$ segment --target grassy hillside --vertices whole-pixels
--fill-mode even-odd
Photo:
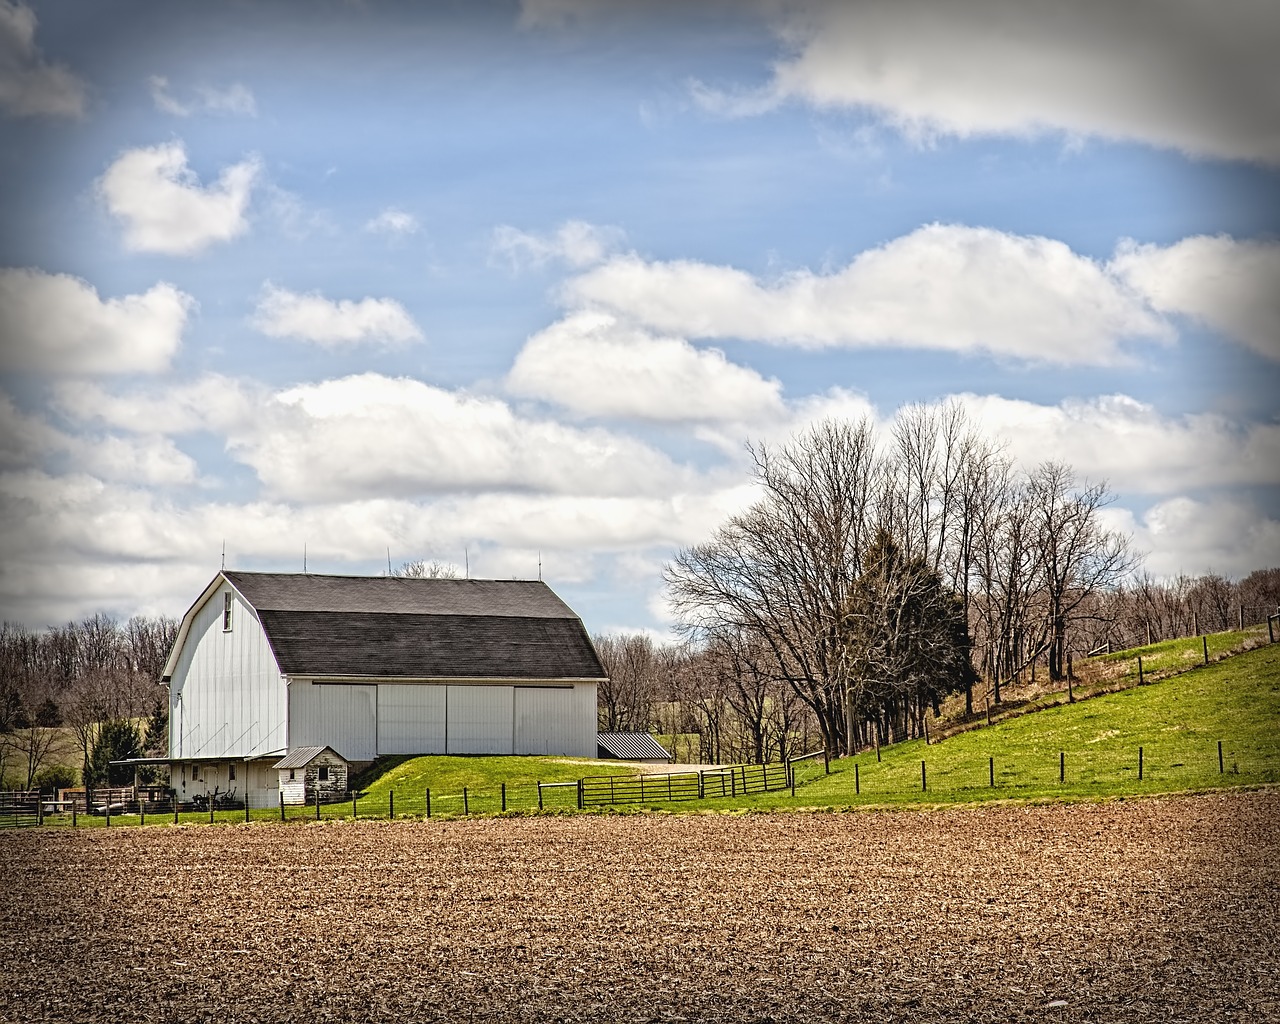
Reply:
[[[821,776],[821,765],[807,770],[820,776],[801,787],[796,798],[758,797],[751,805],[903,803],[969,801],[1010,798],[1082,798],[1280,782],[1280,646],[1272,645],[1154,683],[1017,718],[985,729],[959,734],[928,747],[920,740],[883,749],[880,764],[873,755],[836,761],[831,776]],[[1059,753],[1066,755],[1064,781],[1059,782]],[[921,760],[925,761],[927,790],[921,789]],[[854,793],[854,764],[858,766],[860,793]],[[1223,743],[1223,770],[1219,772],[1218,741]],[[1139,746],[1142,750],[1142,781],[1138,778]],[[990,758],[994,763],[995,787],[990,784]]]

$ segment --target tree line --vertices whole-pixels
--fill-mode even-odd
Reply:
[[[1064,681],[1073,661],[1109,642],[1120,645],[1233,625],[1241,617],[1258,622],[1277,599],[1278,570],[1264,570],[1235,585],[1216,575],[1161,581],[1141,572],[1142,558],[1105,516],[1113,497],[1105,483],[1082,480],[1065,462],[1047,461],[1025,471],[969,421],[961,406],[907,406],[882,437],[872,420],[822,422],[779,445],[749,446],[759,499],[723,523],[708,540],[679,551],[663,572],[682,646],[663,652],[642,637],[607,637],[597,640],[612,680],[602,689],[600,728],[612,731],[673,716],[698,734],[700,745],[746,761],[786,750],[788,729],[810,729],[832,754],[921,735],[945,696],[963,693],[967,714],[974,714],[976,696],[999,705],[1006,685],[1040,666],[1051,682]]]
[[[0,788],[27,788],[71,785],[81,780],[93,785],[131,781],[134,773],[111,770],[109,760],[167,754],[168,693],[160,683],[165,662],[177,634],[178,621],[167,617],[135,616],[123,622],[101,614],[38,631],[6,621],[0,628]],[[66,765],[68,736],[79,768]]]

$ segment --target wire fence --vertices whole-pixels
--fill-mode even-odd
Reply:
[[[499,814],[596,811],[614,806],[673,807],[698,802],[744,807],[849,805],[895,802],[1153,793],[1280,783],[1280,740],[1272,744],[1243,745],[1224,741],[1178,746],[1160,741],[1088,751],[1039,752],[965,758],[924,747],[920,759],[906,758],[885,747],[882,760],[874,753],[832,760],[822,750],[768,765],[735,765],[667,773],[588,777],[566,782],[508,782],[443,791],[423,785],[310,799],[308,803],[253,807],[226,798],[198,808],[152,792],[139,796],[130,789],[88,790],[81,799],[63,800],[37,793],[0,793],[0,827],[109,827],[187,823],[356,819],[448,819]]]

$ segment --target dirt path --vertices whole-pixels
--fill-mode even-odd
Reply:
[[[566,817],[451,822],[377,822],[25,832],[0,835],[0,1021],[601,1021],[1238,1020],[1280,1020],[1280,793],[1275,791],[1068,806],[824,815]]]

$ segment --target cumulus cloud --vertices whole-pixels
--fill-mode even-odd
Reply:
[[[236,456],[254,468],[271,493],[303,500],[334,500],[369,493],[399,496],[460,490],[507,489],[538,492],[586,494],[636,494],[677,484],[684,473],[665,456],[638,441],[601,430],[579,430],[548,420],[522,418],[500,400],[447,391],[415,380],[367,374],[298,387],[274,395],[268,418],[252,436],[232,438]]]
[[[316,292],[302,294],[289,291],[267,281],[251,322],[257,330],[272,337],[308,341],[330,349],[367,344],[402,344],[422,340],[422,333],[402,305],[391,298],[365,298],[358,301],[328,299]]]
[[[1082,476],[1108,480],[1128,493],[1171,494],[1204,487],[1208,488],[1280,484],[1280,424],[1266,423],[1239,424],[1209,412],[1168,417],[1153,406],[1121,394],[1088,399],[1069,399],[1052,406],[994,396],[963,395],[955,396],[981,428],[1007,445],[1009,453],[1028,468],[1050,457],[1070,463]]]
[[[1167,247],[1123,241],[1111,264],[1113,271],[1161,312],[1187,315],[1247,346],[1267,358],[1280,361],[1280,243],[1256,241],[1240,241],[1223,235],[1189,237]]]
[[[562,290],[569,305],[610,310],[659,331],[700,338],[735,338],[809,347],[874,345],[971,352],[1056,364],[1114,364],[1124,360],[1123,343],[1134,339],[1167,341],[1173,336],[1167,325],[1100,265],[1052,239],[956,225],[932,224],[858,255],[846,268],[825,275],[799,270],[769,284],[737,269],[691,261],[647,262],[634,255],[619,256],[568,281]]]
[[[509,266],[514,272],[531,267],[541,267],[552,261],[562,262],[574,268],[582,268],[599,262],[621,243],[625,235],[618,227],[600,226],[577,220],[570,220],[549,234],[539,235],[525,232],[508,225],[501,225],[494,230],[490,253],[491,263]]]
[[[192,90],[193,98],[185,103],[178,100],[170,91],[168,78],[154,74],[147,81],[155,107],[160,111],[181,117],[187,117],[197,113],[225,114],[256,117],[257,112],[256,100],[251,90],[241,83],[236,82],[222,88],[204,85],[195,86]]]
[[[1204,499],[1179,495],[1157,503],[1138,514],[1122,509],[1108,510],[1108,525],[1132,536],[1135,549],[1146,553],[1146,569],[1154,575],[1167,577],[1185,573],[1193,575],[1212,571],[1231,577],[1239,578],[1258,568],[1274,566],[1280,558],[1280,521],[1269,515],[1250,500],[1229,495],[1219,495]]]
[[[717,349],[698,349],[679,337],[658,337],[622,322],[609,314],[586,312],[573,314],[531,337],[518,355],[505,383],[513,394],[547,400],[581,415],[677,422],[729,420],[748,421],[782,416],[781,383],[730,361]]]
[[[103,300],[88,282],[66,274],[51,274],[35,269],[0,268],[0,366],[6,370],[74,374],[153,373],[165,370],[178,348],[194,299],[167,283],[159,283],[144,293]]]
[[[1275,61],[1276,21],[1273,7],[1253,0],[1226,0],[1213,4],[1135,0],[1120,4],[1097,0],[1068,4],[1011,0],[872,0],[858,3],[815,0],[783,6],[775,27],[786,52],[773,66],[770,81],[758,91],[697,86],[693,95],[705,108],[738,115],[758,112],[792,98],[822,107],[863,108],[919,140],[938,136],[1031,135],[1050,130],[1076,135],[1142,141],[1192,154],[1280,163],[1280,65]]]
[[[51,407],[68,421],[142,434],[153,432],[164,435],[209,432],[232,435],[249,428],[269,400],[270,393],[259,385],[215,374],[206,374],[193,380],[166,382],[164,386],[136,387],[123,391],[108,389],[95,382],[83,380],[59,381],[53,389]]]
[[[36,16],[28,5],[8,0],[0,0],[0,107],[11,116],[79,116],[84,111],[85,89],[83,83],[66,67],[46,62],[35,44]]]
[[[395,236],[401,236],[416,233],[419,229],[419,223],[416,217],[405,211],[395,207],[388,207],[365,224],[365,230]]]
[[[184,143],[178,141],[126,151],[115,160],[97,183],[97,191],[109,212],[123,224],[125,244],[131,250],[191,256],[217,242],[228,242],[248,230],[247,213],[251,194],[260,172],[260,163],[254,156],[224,169],[215,184],[203,188],[189,165]]]

